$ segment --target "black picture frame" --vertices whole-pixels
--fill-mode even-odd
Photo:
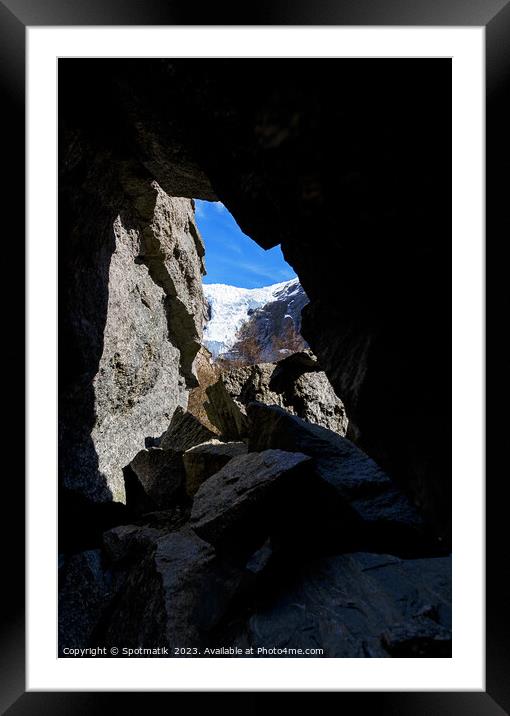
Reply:
[[[80,25],[195,25],[199,16],[202,25],[374,25],[485,26],[487,101],[486,109],[487,211],[487,231],[496,241],[507,221],[509,148],[507,134],[510,118],[505,102],[510,84],[510,3],[506,0],[408,0],[404,4],[391,0],[365,0],[290,4],[284,0],[259,0],[254,8],[227,10],[212,4],[201,8],[195,4],[157,0],[88,0],[87,4],[76,0],[0,0],[0,81],[2,116],[3,173],[7,186],[3,193],[4,219],[12,224],[7,254],[15,254],[15,266],[23,266],[23,247],[25,164],[25,30],[27,26]],[[148,708],[154,693],[25,692],[24,559],[24,498],[23,461],[20,456],[4,474],[6,491],[2,523],[6,531],[2,562],[4,579],[0,660],[0,708],[12,716],[24,714],[89,714],[104,710],[118,712],[127,698],[129,708]],[[510,713],[510,650],[505,639],[510,597],[500,555],[506,503],[499,494],[505,480],[493,480],[487,492],[486,692],[360,693],[334,693],[339,708],[350,714],[354,708],[366,708],[377,714],[430,714],[436,716],[459,714],[487,716]],[[23,324],[24,305],[18,272],[7,271],[13,284],[10,296],[17,296],[15,307],[5,311],[10,339],[8,354],[10,374],[18,372],[18,380],[7,380],[13,395],[8,404],[23,409]],[[277,708],[281,694],[249,694],[230,693],[227,708],[255,711],[267,707],[268,696]],[[158,694],[176,706],[182,695],[187,699],[186,707],[215,708],[220,694],[167,694]],[[6,440],[21,455],[19,435],[22,417],[11,420]],[[307,693],[298,698],[308,700]]]

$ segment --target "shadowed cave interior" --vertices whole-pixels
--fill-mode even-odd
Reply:
[[[117,644],[149,650],[167,646],[171,656],[222,656],[221,647],[239,648],[244,656],[265,656],[264,648],[280,648],[279,656],[376,657],[451,655],[451,537],[450,60],[59,60],[59,650]],[[212,365],[203,344],[208,307],[202,283],[207,257],[196,221],[194,200],[221,201],[247,235],[265,249],[280,245],[307,296],[298,330],[304,341],[282,357],[268,352],[239,361],[240,352]],[[252,345],[253,336],[244,336],[243,351]],[[200,652],[172,654],[176,647]]]

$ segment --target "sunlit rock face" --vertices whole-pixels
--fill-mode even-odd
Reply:
[[[157,436],[165,430],[177,405],[186,406],[187,395],[184,377],[179,374],[180,351],[168,338],[166,295],[164,289],[152,280],[147,265],[139,262],[141,237],[139,231],[126,229],[119,216],[114,224],[116,247],[110,263],[108,312],[104,335],[104,346],[98,372],[94,380],[96,420],[92,433],[92,438],[98,457],[99,472],[105,475],[114,500],[124,501],[124,485],[122,469],[144,445],[145,436]]]
[[[145,445],[145,438],[159,436],[167,428],[177,406],[186,407],[189,388],[196,383],[191,366],[201,342],[203,315],[203,299],[201,283],[204,249],[194,221],[193,203],[190,199],[169,197],[154,181],[129,185],[128,200],[112,223],[113,251],[110,257],[106,283],[107,295],[101,357],[92,383],[94,423],[90,434],[77,430],[74,443],[66,446],[67,468],[63,475],[64,487],[83,493],[93,500],[111,499],[125,502],[123,469]]]
[[[320,425],[344,436],[348,426],[348,419],[342,401],[335,394],[325,374],[320,368],[314,356],[308,351],[294,354],[278,362],[224,368],[218,380],[206,389],[207,400],[205,407],[210,420],[219,430],[220,434],[231,440],[246,439],[248,434],[247,406],[254,401],[267,405],[280,406],[292,415],[296,415],[313,424]]]

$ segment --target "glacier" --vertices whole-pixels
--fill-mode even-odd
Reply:
[[[248,320],[253,311],[271,302],[290,298],[301,290],[298,277],[287,281],[264,287],[251,289],[243,288],[222,284],[203,284],[204,295],[209,307],[209,316],[204,328],[203,343],[215,359],[220,355],[229,351],[236,342],[239,330]]]

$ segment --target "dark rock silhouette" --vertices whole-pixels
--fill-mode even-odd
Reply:
[[[167,429],[163,434],[158,442],[159,447],[165,450],[171,449],[177,451],[183,452],[199,444],[218,437],[216,433],[214,433],[203,424],[192,414],[180,408],[177,408]]]
[[[67,557],[63,557],[59,566],[59,654],[64,657],[63,648],[69,648],[74,649],[83,647],[92,643],[93,635],[105,610],[113,597],[114,587],[112,574],[104,565],[103,558],[100,550],[89,550]]]
[[[169,647],[169,656],[192,656],[197,654],[175,654],[174,647],[195,648],[203,646],[205,634],[219,623],[239,589],[242,581],[242,573],[237,569],[224,565],[216,558],[214,549],[192,532],[180,531],[157,539],[147,557],[135,567],[109,621],[105,636],[106,643],[116,645],[120,643],[128,647]]]
[[[221,442],[215,439],[198,445],[186,451],[183,456],[184,467],[186,474],[186,488],[188,495],[193,496],[197,491],[202,483],[210,477],[221,470],[232,458],[246,453],[248,448],[245,442]]]
[[[175,504],[177,497],[181,496],[184,490],[185,475],[182,452],[157,448],[149,448],[139,452],[124,470],[124,474],[127,508],[136,513],[167,509]]]
[[[201,537],[212,544],[225,550],[249,555],[259,548],[277,527],[277,521],[282,523],[288,519],[285,510],[292,511],[293,499],[286,501],[290,493],[305,493],[306,483],[313,478],[306,468],[310,458],[298,452],[286,452],[279,450],[268,450],[235,457],[224,467],[201,486],[195,496],[189,525]]]
[[[451,657],[451,588],[447,577],[450,567],[450,558],[414,560],[400,560],[392,556],[358,553],[325,558],[302,566],[275,598],[250,617],[234,638],[234,644],[255,647],[254,656],[260,656],[256,650],[261,647],[296,649],[321,648],[325,657],[348,658],[421,656],[434,657]]]
[[[257,452],[264,450],[275,449],[293,451],[301,451],[313,458],[314,471],[339,499],[346,502],[375,542],[385,543],[394,542],[394,547],[399,551],[399,544],[411,549],[423,541],[423,524],[421,516],[409,500],[375,462],[347,439],[323,427],[309,423],[276,406],[268,406],[255,402],[248,405],[248,417],[250,424],[249,450]]]
[[[178,407],[175,411],[169,426],[159,439],[152,440],[156,445],[140,451],[123,470],[127,506],[132,514],[138,514],[171,508],[180,502],[186,501],[186,473],[184,461],[184,452],[216,436],[190,413]]]

